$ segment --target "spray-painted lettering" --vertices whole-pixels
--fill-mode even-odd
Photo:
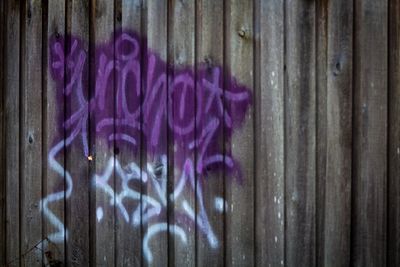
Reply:
[[[58,231],[47,238],[54,242],[60,242],[68,235],[61,220],[50,210],[49,203],[71,197],[73,189],[73,179],[56,158],[67,147],[73,144],[80,144],[82,154],[88,157],[90,150],[88,139],[89,133],[106,140],[111,147],[129,146],[134,154],[139,151],[141,141],[145,146],[150,159],[160,159],[161,166],[153,166],[150,162],[144,171],[133,161],[123,167],[115,157],[111,156],[103,173],[95,175],[92,179],[94,186],[110,197],[110,203],[114,203],[126,222],[135,227],[139,225],[141,220],[147,222],[150,218],[157,217],[167,205],[166,176],[168,144],[166,134],[175,145],[174,170],[181,175],[168,197],[193,224],[197,221],[197,225],[212,248],[218,247],[218,241],[208,220],[207,213],[203,203],[201,180],[209,172],[222,168],[231,176],[241,178],[239,165],[228,150],[224,151],[224,145],[230,141],[234,130],[243,122],[251,100],[251,95],[249,89],[241,85],[220,67],[201,64],[195,69],[189,66],[178,68],[167,64],[160,57],[145,46],[145,41],[135,34],[128,31],[119,31],[111,36],[110,41],[96,46],[93,59],[89,58],[88,52],[83,49],[83,42],[75,37],[60,37],[51,39],[49,43],[50,54],[49,65],[52,76],[57,85],[58,101],[70,107],[67,118],[62,108],[59,113],[59,131],[67,133],[49,152],[48,161],[51,168],[62,177],[66,178],[66,191],[53,193],[44,198],[41,204],[45,215]],[[148,242],[157,233],[170,230],[170,234],[178,235],[184,243],[186,239],[185,225],[176,225],[167,228],[167,221],[161,221],[148,227],[143,240],[144,253],[147,261],[152,262],[152,255]],[[157,195],[143,195],[140,203],[140,193],[129,187],[128,182],[133,179],[145,185],[150,184],[156,189]],[[199,209],[196,220],[195,210],[182,196],[183,190],[192,190],[196,196]],[[107,181],[114,170],[121,185],[118,193]],[[215,196],[215,210],[222,212],[226,204],[223,198]],[[128,200],[136,203],[136,208],[130,213],[124,204]],[[100,223],[104,215],[103,207],[97,207],[96,216]],[[161,177],[156,177],[155,168],[160,169]]]

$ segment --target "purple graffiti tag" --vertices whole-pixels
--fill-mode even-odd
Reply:
[[[99,45],[96,51],[98,55],[95,66],[95,81],[94,97],[87,101],[84,96],[82,76],[87,70],[87,52],[82,49],[82,42],[75,38],[70,38],[72,45],[70,51],[65,51],[62,39],[51,39],[51,67],[53,79],[62,87],[64,80],[64,61],[67,67],[68,79],[63,94],[70,97],[66,100],[72,102],[72,114],[63,124],[66,129],[80,128],[85,154],[87,154],[86,127],[89,114],[96,114],[95,127],[97,133],[111,142],[117,141],[136,148],[141,131],[143,135],[145,144],[150,154],[157,155],[166,149],[163,139],[168,127],[173,134],[172,138],[177,144],[176,154],[184,154],[197,148],[200,154],[196,165],[196,171],[201,174],[213,165],[219,166],[224,165],[228,171],[234,170],[237,164],[229,153],[223,156],[222,146],[217,142],[223,134],[226,142],[230,141],[234,128],[243,123],[251,98],[250,90],[238,84],[234,78],[224,79],[221,67],[200,66],[195,76],[191,68],[183,68],[168,78],[169,68],[155,53],[148,51],[141,53],[140,38],[135,34],[121,31],[115,34],[108,44]],[[145,79],[141,79],[142,64],[145,60]],[[141,109],[143,113],[143,126],[140,122]],[[115,39],[115,56],[111,47]],[[114,86],[113,78],[117,79],[115,93]],[[114,93],[116,97],[114,118]],[[184,163],[184,159],[177,163]],[[114,124],[117,129],[113,131]],[[196,134],[196,140],[192,140]]]
[[[189,66],[178,68],[170,66],[155,53],[147,48],[145,40],[132,32],[120,30],[111,35],[110,40],[101,44],[96,44],[94,53],[96,57],[90,60],[83,41],[73,36],[51,38],[49,44],[50,53],[49,62],[50,73],[57,86],[57,100],[60,106],[58,117],[59,121],[58,129],[66,139],[58,138],[54,146],[49,150],[48,162],[51,169],[66,180],[66,191],[51,193],[42,200],[43,213],[58,232],[49,235],[49,241],[60,242],[67,237],[68,232],[62,222],[50,208],[50,203],[71,197],[73,187],[73,177],[57,159],[57,155],[63,152],[67,146],[78,145],[85,156],[89,157],[88,135],[90,130],[95,132],[97,138],[107,141],[110,147],[126,146],[135,154],[139,151],[139,140],[143,143],[147,153],[147,165],[143,167],[133,161],[123,165],[112,155],[102,173],[95,174],[91,179],[95,187],[108,196],[127,223],[135,227],[140,226],[140,221],[149,222],[149,227],[143,236],[143,249],[146,260],[151,263],[152,256],[148,241],[156,234],[167,231],[171,234],[179,236],[182,242],[186,242],[185,224],[197,225],[211,247],[216,248],[220,245],[209,221],[203,198],[203,184],[209,172],[224,169],[230,176],[241,178],[239,164],[229,150],[224,151],[224,144],[229,144],[235,130],[241,126],[251,103],[251,92],[220,67],[200,64],[196,70]],[[176,176],[173,191],[167,194],[167,134],[174,143],[174,172],[180,176]],[[161,214],[166,214],[167,198],[177,207],[176,218],[174,222],[167,222]],[[149,194],[142,194],[129,186],[133,180],[153,189]],[[215,196],[215,211],[226,212],[226,202],[221,196]],[[108,181],[113,173],[122,184],[115,189]],[[193,207],[190,201],[185,198],[187,191],[196,196],[197,207]],[[105,215],[103,207],[99,206],[95,211],[99,223]],[[158,220],[155,224],[151,219],[156,217]],[[128,200],[133,205],[125,205]],[[174,227],[167,227],[169,223]]]

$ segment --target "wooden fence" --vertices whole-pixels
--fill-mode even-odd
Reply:
[[[400,266],[400,0],[226,0],[173,0],[169,1],[133,0],[29,0],[2,0],[0,4],[0,266],[235,266]]]

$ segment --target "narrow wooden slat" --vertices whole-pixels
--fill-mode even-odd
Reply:
[[[144,135],[144,141],[142,145],[142,159],[141,163],[142,171],[147,173],[148,177],[147,184],[143,187],[142,198],[142,258],[144,266],[163,266],[167,265],[169,260],[168,249],[168,230],[160,231],[147,242],[147,238],[152,230],[157,229],[158,224],[168,224],[168,197],[167,182],[168,164],[162,159],[168,155],[167,116],[167,93],[168,87],[166,78],[157,88],[158,81],[162,81],[162,74],[168,73],[166,64],[162,64],[167,61],[167,51],[168,3],[165,1],[146,1],[143,7],[142,33],[142,38],[145,38],[147,45],[142,41],[142,63],[141,61],[143,91],[142,95],[144,103],[141,110],[142,114],[142,130]],[[160,213],[148,220],[146,219],[151,209],[146,200],[147,196],[155,199],[161,207]],[[157,145],[153,148],[151,132],[160,132]],[[158,130],[155,122],[150,120],[157,117],[151,113],[163,114]],[[150,101],[151,92],[158,91],[154,101]],[[155,184],[158,184],[163,190],[157,191]],[[157,173],[149,170],[158,168]]]
[[[387,260],[388,266],[400,266],[400,221],[400,170],[400,116],[400,56],[399,51],[400,41],[400,1],[389,1],[389,16],[389,99],[388,106],[389,110],[388,123],[388,167],[388,221],[387,230],[388,236],[387,251],[388,249]]]
[[[92,97],[100,97],[100,91],[103,87],[105,91],[104,106],[102,111],[100,105],[101,99],[96,101],[96,111],[92,114],[91,129],[93,135],[93,148],[94,172],[93,177],[101,177],[111,188],[115,188],[115,180],[114,167],[115,165],[113,141],[109,139],[110,135],[114,133],[114,122],[98,130],[99,123],[104,119],[114,121],[114,114],[115,110],[114,99],[114,79],[113,75],[114,63],[114,42],[112,35],[114,28],[114,1],[97,0],[92,2],[92,15],[91,20],[92,34],[93,38],[90,40],[94,50],[90,60],[91,73]],[[114,233],[115,229],[115,190],[109,195],[101,187],[96,184],[95,191],[95,206],[90,216],[95,216],[96,220],[95,232],[93,238],[95,238],[95,257],[92,263],[96,265],[111,266],[115,265],[115,237]],[[111,73],[107,77],[107,65],[112,67]],[[105,59],[103,69],[101,66],[101,58]],[[102,116],[102,112],[106,115]],[[111,169],[110,173],[107,172]]]
[[[123,34],[132,34],[132,31],[138,34],[137,39],[139,47],[139,54],[134,60],[126,61],[116,58],[116,62],[122,67],[128,68],[128,77],[124,86],[123,81],[122,70],[117,70],[117,74],[115,79],[117,96],[115,104],[117,109],[121,109],[122,101],[127,101],[129,112],[135,112],[140,109],[140,104],[141,94],[136,94],[137,90],[141,91],[142,81],[137,82],[135,75],[135,69],[132,63],[136,62],[140,67],[142,51],[140,46],[142,1],[121,0],[115,2],[116,25],[115,27],[118,32],[122,29]],[[122,203],[127,209],[129,217],[124,217],[120,209],[116,209],[116,266],[140,266],[141,260],[142,239],[141,235],[140,218],[135,224],[133,214],[140,206],[140,199],[124,198]],[[136,139],[136,146],[123,141],[117,143],[115,150],[118,151],[116,158],[121,167],[126,168],[130,165],[140,168],[141,153],[141,137],[139,132]],[[122,182],[123,177],[116,175],[116,193],[127,192]],[[118,127],[117,133],[129,134],[133,130],[127,125]],[[134,184],[129,184],[129,190],[135,190],[138,195],[140,195],[141,183]],[[127,114],[123,112],[122,114],[116,113],[116,119],[126,118]],[[124,45],[114,47],[117,51],[122,51]],[[125,99],[119,99],[117,98],[125,94]],[[139,79],[141,79],[141,68],[139,68]]]
[[[254,246],[255,242],[254,231],[254,133],[253,107],[250,107],[246,114],[244,123],[241,128],[235,129],[235,125],[232,126],[233,130],[233,136],[231,141],[224,134],[225,140],[225,154],[231,153],[235,161],[240,164],[241,177],[237,179],[234,177],[230,177],[227,171],[225,175],[227,209],[225,214],[226,218],[226,266],[254,266]],[[254,84],[253,80],[254,70],[253,54],[254,40],[253,17],[253,1],[229,1],[225,3],[225,62],[225,85],[224,96],[228,102],[226,90],[233,86],[233,80],[226,76],[228,70],[238,83],[243,84],[253,91]],[[227,103],[228,110],[233,107],[233,103]],[[226,120],[226,113],[223,119]]]
[[[190,76],[194,69],[195,57],[195,3],[193,0],[185,1],[174,0],[169,3],[169,11],[168,15],[169,23],[168,34],[169,62],[171,67],[170,80],[168,91],[169,98],[168,106],[172,107],[168,118],[169,126],[174,125],[181,127],[186,127],[185,122],[182,123],[182,104],[186,113],[192,114],[195,107],[190,105],[190,102],[194,103],[194,94],[189,91],[196,89],[191,84]],[[172,233],[170,236],[173,245],[169,252],[171,257],[170,264],[177,266],[195,266],[196,242],[196,218],[192,218],[186,224],[183,218],[188,209],[195,210],[196,205],[195,192],[192,188],[189,178],[183,191],[178,197],[174,195],[171,199],[170,208],[169,228]],[[169,177],[170,192],[178,187],[178,183],[184,171],[188,176],[188,170],[195,171],[195,167],[191,168],[185,163],[187,159],[195,163],[195,158],[194,151],[189,149],[187,146],[183,146],[176,152],[180,145],[179,142],[185,140],[194,140],[194,130],[182,137],[171,127],[169,127],[170,131],[169,140]],[[185,85],[174,86],[174,80],[180,75],[187,75],[183,78]],[[186,99],[182,92],[185,90],[180,90],[178,86],[187,86],[187,94]],[[178,233],[179,226],[185,233],[185,243],[182,237]],[[179,72],[184,69],[184,73]],[[181,101],[183,97],[185,102]],[[191,208],[185,209],[185,206]]]
[[[4,48],[5,42],[3,41],[0,44],[0,109],[0,126],[2,130],[0,132],[0,197],[0,265],[6,265],[6,234],[5,230],[6,216],[6,202],[5,204],[6,196],[6,190],[5,167],[5,135],[6,132],[5,127],[5,116],[4,85],[5,87],[4,76],[5,63],[4,56]],[[1,1],[0,6],[0,14],[1,18],[0,33],[0,41],[5,39],[5,26],[6,21],[5,8],[5,3]]]
[[[352,228],[352,264],[359,266],[383,266],[387,263],[386,259],[387,191],[387,70],[388,53],[387,49],[388,41],[388,1],[375,1],[367,0],[363,1],[355,0],[354,61],[354,131],[353,135],[354,141],[353,163]]]
[[[6,262],[11,266],[19,266],[20,262],[19,258],[20,254],[20,183],[20,159],[19,155],[20,145],[20,70],[20,9],[21,5],[19,1],[6,1],[6,21],[5,25],[6,29],[5,44],[5,89],[5,109],[6,149],[6,158],[5,166],[6,172],[5,176],[7,193],[6,198]]]
[[[255,53],[256,67],[255,73],[257,82],[254,95],[255,121],[256,175],[255,187],[256,191],[255,213],[256,223],[256,266],[278,266],[284,264],[284,206],[285,202],[284,153],[284,45],[284,8],[283,1],[272,1],[260,1],[256,7],[258,26],[256,34],[256,49]]]
[[[42,154],[42,149],[43,145],[42,138],[43,134],[42,123],[42,51],[42,2],[38,1],[26,1],[23,8],[24,12],[22,20],[23,26],[22,51],[21,66],[22,70],[21,77],[21,124],[20,134],[22,141],[20,149],[21,171],[21,212],[21,253],[26,253],[31,250],[23,259],[23,263],[27,266],[42,266],[42,252],[34,246],[43,240],[42,230],[42,215],[39,204],[42,198],[42,165],[43,161]]]
[[[65,177],[64,172],[58,173],[54,168],[52,151],[59,150],[57,154],[57,161],[64,165],[64,157],[63,150],[65,145],[63,132],[60,132],[58,124],[60,119],[56,114],[61,111],[62,115],[64,110],[63,98],[57,100],[57,91],[65,86],[58,88],[56,83],[51,76],[51,67],[48,63],[51,56],[51,49],[48,40],[56,35],[60,37],[65,35],[65,2],[62,0],[48,2],[47,14],[47,29],[45,29],[43,43],[45,54],[43,57],[44,62],[43,67],[44,78],[43,81],[44,86],[43,90],[44,102],[45,102],[43,114],[43,136],[45,164],[43,165],[44,185],[43,190],[44,196],[42,201],[44,218],[44,231],[43,236],[49,238],[50,242],[46,242],[43,247],[45,254],[44,261],[47,265],[53,262],[65,263],[65,226],[64,211]],[[46,215],[51,214],[56,216],[58,220],[54,220]],[[63,46],[64,42],[59,40]],[[59,144],[57,149],[55,143]]]
[[[316,5],[316,74],[316,132],[316,187],[316,232],[315,236],[316,248],[316,265],[318,266],[323,264],[325,235],[324,236],[325,220],[325,191],[327,160],[327,77],[327,61],[328,39],[327,35],[328,21],[329,16],[327,6],[329,1],[318,1]]]
[[[285,82],[286,82],[285,95],[285,164],[286,180],[285,185],[286,225],[285,250],[286,262],[287,266],[314,266],[316,257],[315,237],[316,225],[315,219],[316,213],[315,207],[316,177],[316,115],[315,43],[315,1],[298,1],[288,0],[285,5],[286,51],[285,63],[287,68]]]
[[[326,76],[327,82],[325,99],[326,103],[326,118],[325,131],[326,151],[326,155],[317,156],[325,159],[326,167],[324,175],[325,185],[325,195],[323,220],[323,251],[320,255],[322,261],[318,263],[324,266],[348,266],[350,262],[350,250],[351,198],[352,126],[352,55],[353,7],[352,1],[335,1],[330,3],[325,7],[328,11],[327,25],[327,72]],[[322,75],[318,69],[318,76]]]
[[[216,68],[221,68],[220,79],[223,80],[223,66],[224,61],[223,56],[224,33],[223,24],[223,12],[224,5],[223,1],[205,0],[197,1],[196,15],[197,19],[196,28],[196,55],[197,91],[206,89],[200,86],[203,79],[209,81],[213,81],[213,70]],[[197,264],[200,266],[223,266],[225,249],[224,238],[224,208],[220,206],[216,209],[216,203],[221,200],[225,201],[224,190],[224,177],[222,171],[203,174],[198,174],[197,179],[202,187],[201,189],[204,206],[213,235],[215,236],[216,244],[211,244],[205,233],[198,229],[196,238],[197,246]],[[208,122],[205,120],[200,123],[196,123],[196,139],[199,139]],[[214,141],[219,145],[221,151],[223,151],[223,135],[213,137]],[[201,160],[201,148],[197,150],[197,165]],[[201,214],[201,206],[197,199],[197,215]],[[223,121],[223,114],[216,118],[220,121]],[[207,119],[215,119],[210,114]],[[200,103],[197,99],[196,103]]]
[[[66,266],[88,266],[90,261],[90,228],[96,228],[91,226],[90,221],[90,194],[94,193],[91,183],[92,178],[89,174],[89,160],[85,154],[84,141],[88,142],[89,136],[85,135],[78,135],[71,144],[66,144],[65,167],[72,179],[73,187],[71,195],[66,199],[65,210],[66,229],[68,232],[66,243]],[[67,2],[67,9],[66,13],[67,17],[67,37],[65,45],[65,50],[70,54],[75,42],[81,40],[74,53],[74,61],[76,66],[78,56],[75,56],[83,51],[85,55],[84,69],[88,71],[89,63],[89,0],[73,0]],[[75,83],[73,93],[74,97],[65,99],[65,120],[70,119],[73,115],[77,113],[81,105],[77,99],[76,96],[79,91],[79,83]],[[89,94],[89,86],[91,85],[88,72],[82,72],[82,91],[87,101]],[[66,79],[67,83],[72,80],[73,69],[69,69],[66,73]],[[89,123],[86,117],[82,122],[81,134],[83,129],[89,130]],[[74,130],[70,129],[65,132],[65,137],[68,138]],[[88,116],[89,111],[87,107],[81,118]],[[75,128],[80,126],[75,124]]]

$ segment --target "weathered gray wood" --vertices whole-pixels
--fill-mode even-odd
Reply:
[[[43,72],[42,67],[43,58],[42,51],[42,2],[38,1],[26,1],[23,7],[22,28],[23,28],[21,64],[22,73],[21,74],[21,127],[20,131],[21,141],[20,153],[21,167],[21,183],[20,187],[21,205],[21,254],[31,251],[23,257],[22,263],[26,266],[41,266],[43,254],[35,245],[39,243],[38,248],[43,240],[42,229],[42,215],[39,204],[42,198],[43,153],[42,149],[43,145],[42,138],[43,134],[42,113],[42,94],[43,90],[42,77]]]
[[[300,1],[288,0],[285,7],[286,27],[286,51],[285,60],[287,69],[286,74],[285,103],[285,163],[286,181],[285,185],[286,225],[285,250],[286,262],[287,266],[314,266],[316,257],[315,235],[316,227],[315,219],[316,215],[315,205],[316,179],[316,92],[315,65],[315,1]]]
[[[284,149],[284,45],[284,8],[283,1],[259,1],[255,9],[257,23],[255,27],[256,46],[255,57],[256,66],[254,72],[256,79],[254,98],[255,118],[255,146],[256,150],[255,159],[256,176],[255,185],[256,200],[254,209],[256,222],[256,266],[278,266],[284,264],[284,206],[285,202]]]
[[[329,13],[328,15],[327,1],[318,1],[316,5],[316,75],[316,129],[317,133],[316,138],[316,205],[316,265],[318,266],[323,264],[325,235],[324,236],[325,222],[325,191],[327,160],[327,75],[327,63],[328,37],[327,29]]]
[[[149,61],[149,56],[145,57],[145,53],[154,53],[158,55],[160,59],[166,62],[168,49],[167,39],[168,17],[168,3],[165,1],[146,1],[143,3],[142,38],[146,38],[147,46],[142,41],[142,60],[143,98],[146,98],[147,93],[149,92],[156,82],[157,77],[150,78]],[[168,243],[170,236],[167,231],[163,231],[154,236],[149,243],[149,247],[152,253],[152,258],[151,262],[144,253],[142,256],[144,266],[163,266],[167,265],[171,258],[168,253]],[[161,163],[161,155],[168,155],[168,139],[167,132],[168,126],[166,121],[160,125],[160,131],[161,135],[159,140],[160,148],[160,155],[152,155],[151,148],[146,146],[150,140],[149,135],[146,142],[142,144],[142,161],[141,163],[142,171],[148,171],[147,164],[154,166]],[[168,208],[169,201],[168,194],[168,190],[160,194],[167,200],[167,207],[164,206],[159,214],[146,222],[142,221],[142,240],[150,228],[158,223],[164,223],[168,222]],[[159,203],[163,205],[161,199],[158,195],[157,191],[150,179],[147,186],[143,188],[142,203],[144,204],[143,195],[155,197]],[[146,127],[147,122],[143,118],[146,107],[142,106],[142,130]],[[168,99],[160,99],[159,105],[167,107]],[[160,185],[168,180],[168,177],[162,177],[159,181]],[[167,65],[160,67],[160,71],[167,73]],[[160,165],[168,172],[169,167]],[[142,209],[142,217],[146,211]],[[165,90],[169,90],[167,84]]]
[[[212,81],[212,68],[222,66],[224,62],[223,53],[224,38],[223,19],[224,5],[223,1],[207,0],[202,0],[196,2],[196,63],[198,76],[196,78],[198,85],[204,79]],[[197,264],[200,266],[223,266],[225,257],[224,234],[224,210],[219,210],[215,208],[215,199],[218,197],[225,199],[224,192],[224,176],[222,171],[210,172],[202,176],[198,174],[197,179],[202,186],[202,195],[209,222],[212,228],[218,243],[217,247],[211,247],[205,235],[198,230],[196,238],[197,246]],[[201,135],[201,130],[207,126],[205,122],[196,126],[196,139]],[[223,137],[214,137],[220,139],[217,140],[223,152]],[[204,76],[200,76],[198,70],[208,68]],[[197,148],[197,161],[199,160],[200,154]],[[218,121],[223,121],[223,115],[221,115]],[[200,212],[198,203],[196,213]],[[197,87],[196,90],[205,89]],[[223,73],[223,67],[221,72]]]
[[[56,83],[51,76],[51,67],[48,63],[51,56],[51,48],[48,42],[49,38],[57,34],[61,36],[65,35],[65,0],[57,0],[48,2],[47,11],[47,20],[42,23],[46,23],[47,27],[43,33],[43,44],[45,53],[43,56],[43,100],[45,104],[43,114],[43,148],[44,152],[43,165],[43,184],[44,182],[43,195],[45,199],[48,196],[60,193],[64,194],[65,186],[65,174],[60,174],[54,171],[48,156],[55,143],[62,142],[65,148],[64,134],[58,131],[58,127],[59,119],[56,115],[59,110],[64,111],[64,103],[59,101],[56,96],[58,90]],[[43,236],[47,237],[65,230],[64,208],[65,204],[65,200],[62,196],[55,201],[49,202],[47,206],[51,211],[60,221],[60,223],[56,223],[46,218],[44,219]],[[46,242],[43,247],[45,253],[44,260],[45,264],[48,264],[57,262],[65,264],[65,236],[56,242],[53,239],[51,243]],[[64,164],[64,154],[62,152],[56,159],[62,164]]]
[[[354,73],[354,123],[353,170],[352,223],[352,264],[359,266],[386,266],[387,198],[387,86],[387,69],[388,55],[387,51],[388,41],[387,29],[388,25],[388,1],[373,1],[369,0],[363,1],[355,0]]]
[[[116,222],[116,266],[140,266],[141,262],[142,238],[140,225],[134,225],[131,217],[129,221],[126,221],[121,214],[117,209],[115,218]],[[128,29],[135,32],[140,36],[141,32],[142,1],[123,0],[115,2],[115,30]],[[122,142],[115,147],[116,152],[117,150],[116,158],[123,167],[133,163],[140,167],[141,153],[140,148],[142,144],[141,138],[135,142],[137,142],[137,150],[134,150],[132,146]],[[130,216],[136,208],[140,206],[140,199],[135,201],[128,199],[130,200],[125,201]],[[116,80],[116,90],[125,90],[126,93],[130,90],[135,90],[137,89],[128,84],[126,88],[119,88],[119,84]],[[116,178],[116,192],[120,192],[123,190],[120,176]],[[125,126],[126,127],[119,127],[120,132],[129,131],[129,127]],[[133,189],[140,191],[141,187],[137,186]],[[129,109],[133,112],[134,108]],[[129,107],[133,107],[131,103]],[[140,81],[141,86],[143,81]],[[139,61],[141,58],[139,55]],[[130,101],[132,98],[128,98]]]
[[[253,109],[251,105],[245,117],[244,125],[240,128],[236,130],[230,143],[225,137],[225,154],[230,150],[236,161],[240,162],[242,178],[242,183],[238,183],[238,180],[233,177],[225,176],[227,209],[225,214],[226,218],[226,260],[225,264],[228,266],[254,266],[254,260],[255,239],[254,232],[254,178],[255,174],[254,165],[254,128]],[[226,75],[228,70],[233,77],[241,84],[243,84],[253,91],[254,87],[253,52],[254,40],[253,17],[253,3],[250,1],[234,1],[225,2],[225,59],[224,57]],[[225,84],[225,88],[231,86],[228,80]]]
[[[400,179],[400,104],[400,56],[399,52],[400,40],[400,1],[390,1],[389,4],[389,76],[389,89],[388,106],[389,110],[388,119],[388,168],[388,219],[387,232],[389,233],[387,237],[387,262],[388,266],[400,266],[400,260]]]
[[[6,1],[6,21],[5,25],[6,29],[5,44],[5,67],[4,71],[5,75],[5,130],[6,128],[5,139],[6,144],[5,151],[6,156],[5,161],[5,170],[6,190],[7,192],[6,199],[6,262],[11,266],[19,266],[20,262],[19,258],[20,254],[20,159],[19,155],[20,145],[20,66],[20,1]]]
[[[4,96],[5,98],[4,89],[5,84],[4,73],[5,66],[4,51],[4,47],[5,43],[4,41],[0,43],[0,110],[0,128],[1,126],[0,135],[0,200],[0,265],[6,265],[6,234],[5,230],[6,216],[6,186],[5,171],[6,173],[5,164],[5,135],[6,132],[5,127],[5,105]],[[0,15],[2,19],[0,21],[0,40],[4,40],[6,31],[5,30],[6,17],[5,12],[5,5],[4,1],[0,3]]]
[[[399,13],[399,1],[352,0],[322,1],[293,0],[217,1],[66,0],[26,1],[0,1],[0,248],[0,265],[19,266],[40,266],[48,261],[44,253],[68,266],[166,266],[221,265],[254,266],[372,266],[400,266],[400,182],[400,120]],[[218,136],[226,153],[231,152],[243,169],[243,184],[239,184],[228,172],[211,172],[195,178],[201,182],[203,200],[209,221],[218,241],[218,248],[212,247],[197,223],[200,218],[199,200],[188,182],[182,195],[174,200],[168,197],[176,186],[183,167],[176,163],[182,157],[199,160],[200,152],[190,149],[180,154],[174,150],[178,141],[174,132],[167,124],[163,125],[161,143],[167,144],[163,151],[152,155],[144,132],[137,141],[138,151],[117,141],[114,147],[95,129],[100,117],[94,113],[88,122],[89,158],[84,154],[81,135],[56,158],[74,179],[71,197],[53,202],[48,206],[65,225],[69,238],[56,244],[42,240],[58,230],[40,208],[40,199],[66,188],[65,178],[53,171],[48,152],[71,131],[57,132],[61,122],[57,114],[65,112],[65,120],[76,111],[76,104],[56,97],[57,86],[51,75],[49,37],[71,35],[81,40],[90,72],[85,72],[84,97],[95,98],[98,46],[106,43],[113,50],[112,33],[117,29],[135,31],[141,39],[141,100],[155,80],[147,80],[148,52],[155,53],[170,65],[162,67],[170,76],[167,90],[172,90],[172,80],[182,69],[195,71],[203,67],[223,66],[226,89],[232,76],[253,90],[253,102],[242,128],[236,129],[231,143]],[[131,162],[148,172],[147,166],[157,166],[163,154],[168,156],[168,190],[164,193],[168,203],[151,220],[135,226],[122,215],[110,196],[94,185],[93,178],[104,173],[110,159],[124,168]],[[157,224],[167,222],[169,227],[151,237],[149,244],[153,261],[147,261],[143,246],[143,236]],[[184,198],[198,216],[193,224],[189,218],[181,219]],[[143,196],[159,196],[156,188],[150,182],[137,185]],[[114,171],[108,183],[117,194],[123,189],[114,164]],[[112,79],[114,95],[106,100],[111,116],[115,114],[117,80]],[[215,197],[222,197],[228,203],[221,212],[215,208]],[[185,243],[172,231],[176,224],[183,229],[187,239]],[[140,204],[129,199],[125,203],[130,212]],[[72,39],[66,38],[66,50],[72,50]],[[179,104],[172,102],[173,119]],[[97,217],[96,211],[100,206],[104,215]],[[148,123],[144,121],[142,108],[142,131]],[[193,139],[201,133],[196,130]]]
[[[66,199],[65,212],[66,227],[68,231],[68,236],[66,242],[66,266],[88,266],[90,261],[90,228],[92,228],[90,221],[90,195],[94,193],[90,183],[91,176],[89,173],[89,161],[85,155],[79,136],[73,143],[66,148],[65,158],[66,158],[65,167],[72,177],[73,183],[73,191],[70,197]],[[82,42],[82,47],[86,52],[86,63],[88,66],[89,60],[89,4],[90,0],[73,0],[67,2],[67,36],[79,38]],[[66,118],[70,118],[73,113],[77,111],[78,103],[66,102],[65,112]],[[83,73],[83,90],[84,94],[89,95],[89,77],[88,73]],[[73,45],[72,41],[69,37],[66,41],[67,51],[71,51]],[[71,78],[71,74],[67,74],[67,80]],[[89,129],[88,121],[85,126]],[[71,133],[71,130],[66,134]]]
[[[180,69],[184,68],[189,71],[194,71],[195,55],[195,3],[193,0],[183,1],[174,0],[169,3],[168,16],[169,23],[168,34],[168,57],[171,68],[170,76],[172,80],[178,73]],[[173,260],[168,261],[173,265],[178,266],[194,266],[196,262],[195,260],[196,246],[196,233],[197,225],[189,223],[185,225],[180,224],[179,227],[182,227],[186,234],[186,243],[182,241],[180,237],[176,235],[170,235],[172,245],[169,252]],[[180,154],[174,153],[174,146],[178,145],[174,138],[174,133],[171,129],[169,136],[169,175],[170,193],[177,185],[181,174],[184,170],[184,166],[177,166],[178,159],[181,158],[189,159],[195,163],[195,157],[194,152],[187,148]],[[187,182],[184,190],[179,198],[171,200],[170,207],[169,227],[174,227],[175,224],[179,224],[179,219],[178,214],[183,212],[182,202],[184,198],[192,209],[196,208],[195,192],[191,189],[190,182]],[[172,115],[168,118],[170,125],[174,123],[174,118],[179,115],[179,111],[180,104],[173,101],[167,104],[172,106]],[[194,141],[194,134],[190,134],[193,136],[187,136],[187,138]],[[168,95],[172,89],[170,84]],[[187,109],[191,108],[186,106]]]
[[[353,29],[352,25],[353,17],[353,1],[330,1],[327,7],[321,7],[328,10],[327,27],[327,83],[325,99],[326,103],[326,115],[325,136],[320,139],[325,138],[326,146],[326,155],[318,155],[318,158],[325,158],[326,167],[324,175],[325,185],[324,213],[318,217],[323,218],[323,251],[320,255],[322,260],[319,264],[326,266],[348,266],[350,262],[350,249],[351,200],[352,124],[352,51]],[[317,75],[320,76],[320,70]]]
[[[103,266],[111,266],[115,264],[115,205],[111,204],[112,199],[99,188],[95,187],[95,206],[90,215],[97,217],[97,212],[98,208],[102,209],[102,220],[96,220],[95,232],[93,238],[95,238],[95,257],[92,264]],[[114,44],[111,38],[114,28],[114,1],[98,0],[92,2],[91,11],[92,16],[91,21],[92,30],[91,41],[94,48],[92,61],[90,67],[96,68],[95,60],[100,57],[101,50],[95,49],[100,45],[106,45],[112,51],[114,51]],[[114,156],[114,146],[109,144],[108,138],[101,136],[96,130],[97,125],[101,119],[97,114],[93,114],[93,124],[91,124],[95,147],[93,151],[94,171],[94,175],[102,175],[105,171],[108,165]],[[114,99],[105,98],[107,112],[111,117],[115,110]],[[112,73],[107,80],[107,91],[110,95],[114,96],[114,94],[108,92],[108,90],[114,90],[114,77]],[[100,82],[94,78],[98,72],[94,68],[91,82],[93,87],[91,89],[93,93],[96,87],[96,82]],[[115,174],[113,171],[108,180],[108,184],[115,189]],[[109,128],[114,126],[108,126]]]

